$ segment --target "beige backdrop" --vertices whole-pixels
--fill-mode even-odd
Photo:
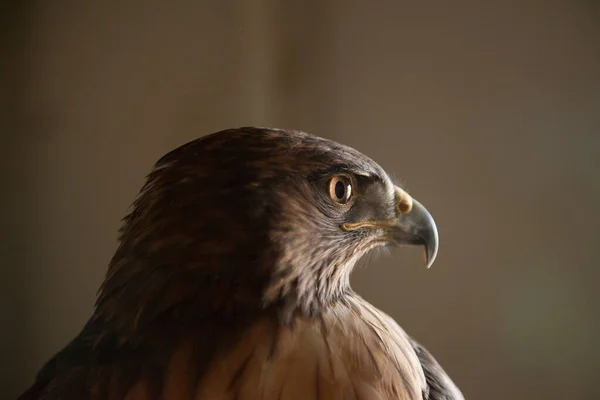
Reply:
[[[600,399],[599,329],[600,179],[600,8],[597,1],[473,1],[452,6],[441,0],[419,6],[403,1],[146,1],[24,1],[3,2],[0,104],[2,111],[2,145],[1,330],[2,368],[0,398],[12,398],[30,383],[39,366],[76,334],[92,311],[95,295],[115,246],[119,223],[156,158],[192,138],[225,128],[252,125],[298,128],[352,145],[378,161],[432,211],[442,234],[439,258],[432,271],[424,270],[417,250],[398,251],[354,273],[354,289],[388,313],[432,350],[470,399]]]

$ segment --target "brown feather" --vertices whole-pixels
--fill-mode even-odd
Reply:
[[[321,322],[297,316],[292,326],[278,326],[275,356],[270,356],[274,332],[272,326],[277,322],[267,319],[258,321],[246,332],[238,343],[226,352],[218,356],[211,370],[199,383],[196,398],[241,399],[275,399],[279,397],[287,399],[345,399],[354,397],[358,399],[417,399],[425,388],[425,378],[409,338],[397,325],[389,325],[384,322],[388,317],[374,309],[356,295],[350,294],[345,300],[333,305],[329,311],[323,314]]]

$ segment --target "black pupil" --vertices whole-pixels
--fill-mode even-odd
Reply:
[[[342,181],[338,181],[335,186],[335,194],[338,199],[342,200],[344,197],[346,189],[345,185]]]

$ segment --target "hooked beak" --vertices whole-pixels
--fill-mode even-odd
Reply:
[[[419,245],[424,245],[426,263],[426,267],[430,268],[436,258],[439,246],[439,240],[437,228],[434,219],[425,207],[402,189],[396,187],[396,198],[398,218],[397,222],[393,226],[393,231],[392,231],[394,242],[398,244]]]

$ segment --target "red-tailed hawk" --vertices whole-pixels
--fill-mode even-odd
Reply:
[[[43,367],[32,386],[20,399],[90,399],[165,400],[220,399],[242,400],[311,399],[407,399],[460,400],[464,398],[433,357],[410,337],[391,318],[368,303],[351,289],[348,279],[356,262],[373,248],[406,244],[425,246],[428,267],[434,260],[439,245],[435,223],[426,209],[392,181],[378,164],[352,148],[301,132],[261,128],[242,128],[217,132],[184,145],[162,157],[149,176],[121,230],[120,243],[101,287],[94,313],[79,335]]]

